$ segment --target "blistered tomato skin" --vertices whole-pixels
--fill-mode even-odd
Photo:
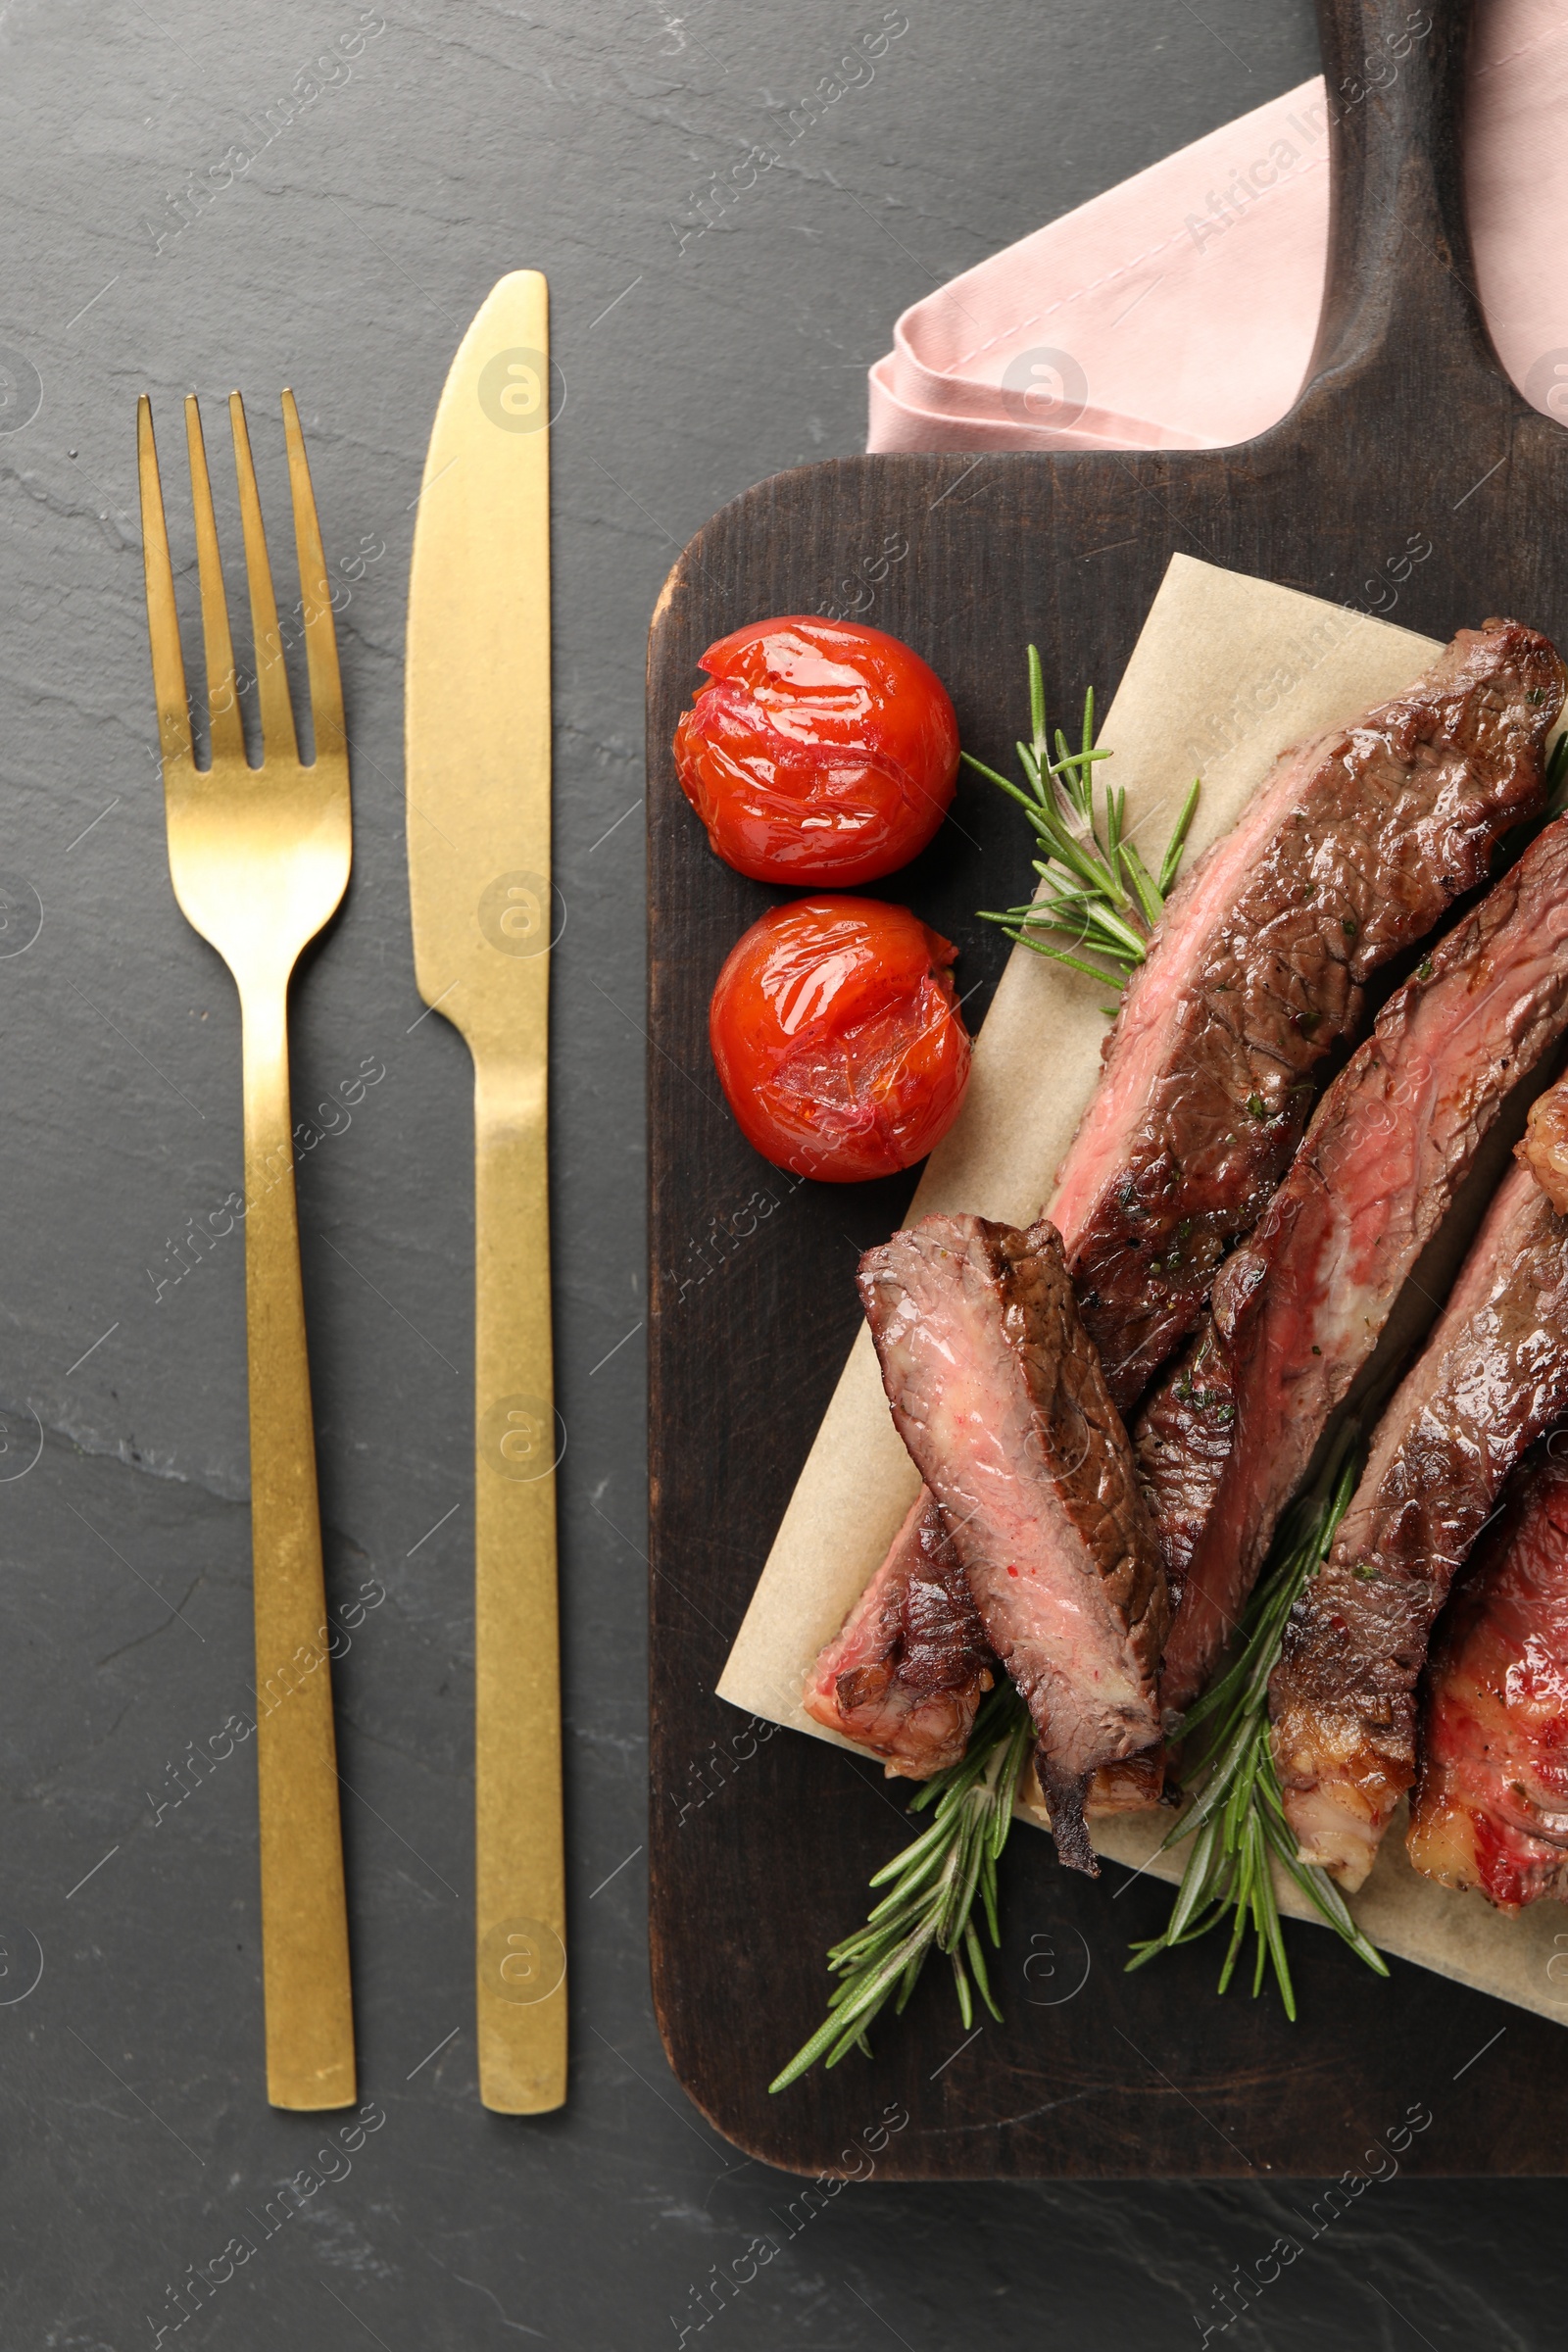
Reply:
[[[930,1152],[956,1115],[970,1076],[970,1041],[956,1006],[951,970],[956,951],[905,908],[863,899],[823,896],[773,908],[742,936],[718,975],[709,1023],[712,1054],[727,1100],[745,1136],[763,1156],[799,1175],[843,1184],[892,1174]]]
[[[710,645],[700,662],[712,678],[678,723],[673,745],[679,780],[719,857],[748,877],[781,883],[854,885],[892,873],[927,847],[952,803],[958,762],[958,733],[952,703],[939,678],[912,650],[878,629],[797,614],[752,624]]]

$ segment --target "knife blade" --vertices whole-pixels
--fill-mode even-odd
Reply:
[[[541,2113],[564,2102],[567,2020],[554,1468],[559,1458],[553,1386],[547,1183],[548,990],[552,939],[548,292],[542,273],[519,270],[497,282],[459,346],[436,412],[417,507],[410,584],[406,685],[407,821],[416,975],[422,999],[462,1032],[473,1057],[475,1115],[475,1683],[476,1988],[480,2097],[502,2113]]]

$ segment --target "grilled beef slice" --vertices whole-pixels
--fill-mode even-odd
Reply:
[[[1183,1365],[1156,1389],[1136,1433],[1136,1449],[1177,1606],[1162,1672],[1162,1698],[1173,1715],[1191,1705],[1203,1688],[1252,1587],[1283,1509],[1300,1483],[1328,1419],[1374,1349],[1399,1291],[1446,1213],[1514,1085],[1542,1062],[1568,1030],[1568,818],[1550,824],[1495,887],[1434,950],[1419,973],[1388,1003],[1372,1033],[1326,1091],[1290,1171],[1253,1231],[1222,1267],[1202,1330]]]
[[[1415,1868],[1448,1887],[1476,1889],[1508,1914],[1544,1897],[1568,1900],[1568,1462],[1542,1448],[1510,1482],[1504,1514],[1485,1539],[1440,1620],[1422,1695],[1419,1783],[1412,1803],[1407,1848]],[[1568,1450],[1566,1432],[1552,1443]]]
[[[1367,1465],[1330,1555],[1296,1604],[1270,1687],[1274,1756],[1289,1821],[1303,1859],[1329,1868],[1352,1890],[1363,1882],[1398,1797],[1415,1780],[1415,1694],[1434,1622],[1513,1464],[1568,1407],[1568,1229],[1528,1171],[1515,1167],[1502,1184],[1422,1355],[1399,1387],[1376,1432]]]
[[[1126,1437],[1075,1305],[1056,1230],[1044,1220],[1025,1232],[973,1216],[932,1217],[864,1255],[858,1283],[897,1426],[940,1507],[995,1651],[1026,1698],[1039,1736],[1040,1767],[1060,1858],[1093,1874],[1097,1869],[1083,1825],[1083,1799],[1094,1772],[1150,1746],[1159,1737],[1154,1676],[1167,1623],[1164,1581]]]
[[[886,1761],[889,1775],[921,1779],[961,1760],[981,1696],[993,1685],[995,1664],[956,1552],[948,1537],[940,1514],[924,1490],[903,1524],[885,1569],[866,1587],[841,1632],[821,1652],[803,1700],[808,1712],[824,1726],[861,1743]]]
[[[1153,1371],[1194,1323],[1220,1250],[1252,1222],[1301,1132],[1309,1069],[1357,1016],[1360,982],[1479,878],[1496,834],[1540,803],[1540,751],[1562,701],[1563,670],[1547,641],[1516,623],[1495,621],[1461,635],[1409,693],[1343,731],[1286,755],[1231,835],[1208,852],[1174,894],[1108,1042],[1102,1081],[1062,1165],[1052,1214],[1066,1242],[1077,1290],[1119,1411],[1129,1410]],[[865,1623],[899,1627],[909,1554],[902,1531],[862,1600]],[[858,1737],[824,1694],[827,1652],[812,1679],[819,1721]],[[930,1771],[918,1742],[901,1752],[900,1770]],[[1200,1470],[1188,1542],[1196,1539],[1205,1486]],[[1224,1430],[1221,1394],[1207,1404],[1209,1429]],[[883,1738],[896,1736],[892,1712],[882,1712]],[[1204,1433],[1192,1426],[1187,1440],[1200,1451]],[[924,1541],[937,1540],[934,1505]]]
[[[826,1728],[867,1746],[883,1760],[889,1777],[922,1779],[959,1759],[982,1695],[994,1681],[996,1663],[980,1627],[978,1647],[970,1648],[964,1600],[969,1596],[961,1571],[945,1622],[926,1577],[926,1563],[949,1548],[942,1513],[924,1485],[889,1549],[840,1630],[818,1654],[802,1699],[808,1711]],[[929,1692],[906,1665],[912,1658],[904,1630],[917,1584],[920,1588],[924,1639],[962,1679],[946,1691],[941,1715],[931,1708]]]
[[[858,1598],[840,1633],[821,1650],[802,1698],[805,1707],[821,1725],[864,1746],[883,1761],[888,1777],[923,1779],[961,1760],[979,1704],[1001,1671],[936,1502],[923,1486],[888,1554]],[[1151,1808],[1161,1802],[1164,1785],[1163,1751],[1153,1749],[1096,1770],[1083,1807],[1088,1817]]]
[[[1499,833],[1541,806],[1543,747],[1564,700],[1564,664],[1544,635],[1508,620],[1460,633],[1407,693],[1283,756],[1229,835],[1211,849],[1173,893],[1149,958],[1133,975],[1104,1050],[1104,1071],[1070,1152],[1050,1213],[1068,1240],[1067,1261],[1087,1328],[1099,1347],[1112,1395],[1130,1401],[1195,1323],[1226,1247],[1254,1224],[1305,1127],[1314,1066],[1358,1021],[1366,977],[1433,927],[1456,897],[1482,881]]]

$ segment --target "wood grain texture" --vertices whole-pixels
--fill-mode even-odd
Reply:
[[[774,895],[719,865],[677,789],[668,745],[707,643],[749,617],[819,607],[864,557],[907,540],[865,617],[918,647],[951,686],[966,745],[1001,765],[1021,721],[1025,643],[1041,643],[1058,714],[1114,686],[1174,551],[1364,606],[1367,582],[1420,531],[1433,543],[1388,615],[1438,637],[1500,612],[1568,637],[1568,438],[1524,402],[1496,367],[1473,295],[1455,126],[1468,10],[1432,0],[1433,32],[1398,61],[1392,85],[1336,108],[1330,274],[1309,383],[1290,416],[1255,442],[1226,451],[868,457],[804,468],[766,481],[715,515],[675,565],[654,620],[649,678],[651,1266],[652,1954],[656,2003],[673,2069],[714,2126],[751,2153],[798,2173],[863,2171],[850,2139],[897,2100],[913,2120],[877,2160],[881,2178],[1340,2174],[1418,2099],[1447,2121],[1412,2143],[1406,2170],[1558,2174],[1568,2037],[1551,2025],[1399,1964],[1386,1986],[1316,1930],[1291,1936],[1303,2022],[1292,2030],[1274,2001],[1213,1993],[1220,1952],[1203,1943],[1127,1979],[1125,1947],[1163,1920],[1165,1889],[1061,1872],[1046,1839],[1020,1833],[1004,1862],[1006,1944],[995,1974],[1004,2018],[964,2048],[951,1986],[931,1970],[904,2021],[877,2034],[874,2067],[856,2057],[769,2101],[764,2084],[822,2015],[825,1946],[863,1918],[866,1878],[904,1839],[904,1811],[871,1767],[782,1731],[763,1740],[710,1692],[856,1329],[855,1257],[897,1224],[913,1178],[849,1189],[795,1184],[751,1153],[724,1109],[707,1048],[707,1000],[724,954]],[[1004,946],[972,910],[1016,902],[1031,884],[1024,830],[999,796],[961,784],[952,820],[920,860],[879,887],[956,940],[974,1016],[1000,970]],[[1360,86],[1416,12],[1388,0],[1321,0],[1328,87]]]

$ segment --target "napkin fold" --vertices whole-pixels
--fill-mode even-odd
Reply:
[[[870,451],[1219,447],[1252,438],[1286,414],[1301,384],[1314,341],[1324,276],[1328,220],[1328,105],[1317,77],[1208,135],[999,253],[913,305],[897,320],[894,350],[870,369]],[[1498,358],[1535,407],[1568,424],[1568,9],[1563,0],[1494,0],[1479,12],[1465,118],[1466,189],[1479,295]]]

